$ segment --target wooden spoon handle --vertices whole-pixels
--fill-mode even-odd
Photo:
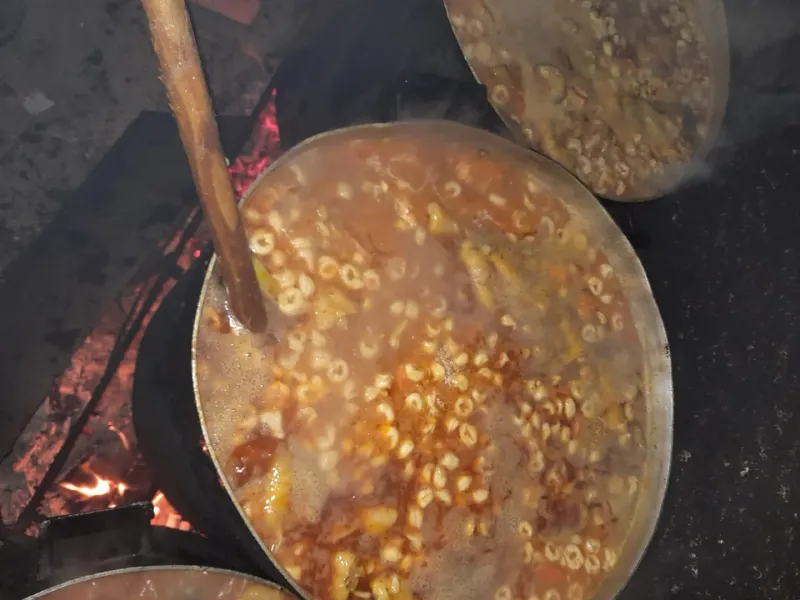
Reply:
[[[206,218],[211,228],[215,249],[221,262],[222,273],[228,290],[231,310],[238,320],[251,331],[259,332],[265,329],[267,320],[264,302],[258,286],[250,253],[223,155],[218,131],[184,0],[143,0],[143,5],[148,17],[154,48],[160,63],[163,82],[166,88],[171,107],[177,121],[182,141]]]

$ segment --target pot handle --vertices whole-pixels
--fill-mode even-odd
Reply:
[[[39,538],[39,560],[37,576],[39,580],[50,579],[58,572],[68,572],[89,560],[94,561],[101,561],[122,556],[141,555],[151,550],[151,541],[149,535],[149,524],[155,514],[151,502],[137,502],[129,505],[50,519],[41,524]]]

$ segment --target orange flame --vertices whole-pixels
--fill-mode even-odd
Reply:
[[[151,500],[154,511],[154,516],[150,524],[161,526],[187,531],[191,530],[191,525],[188,521],[184,520],[178,512],[169,502],[162,492],[158,490]]]
[[[152,500],[154,511],[154,516],[158,517],[162,509],[162,505],[165,501],[165,495],[159,490],[155,495]]]
[[[103,496],[110,495],[114,492],[121,497],[130,487],[124,482],[102,477],[94,473],[85,464],[80,468],[94,479],[94,483],[85,485],[80,485],[69,482],[62,482],[58,485],[64,489],[72,491],[89,498],[99,497]]]
[[[77,485],[67,482],[61,482],[60,486],[65,489],[73,491],[87,497],[97,497],[107,495],[112,491],[112,483],[110,480],[93,475],[95,482],[93,485]],[[118,488],[121,485],[124,489],[124,484],[118,484]]]

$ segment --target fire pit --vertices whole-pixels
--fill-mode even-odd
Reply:
[[[93,330],[73,354],[69,366],[53,383],[51,390],[9,453],[0,463],[0,540],[36,534],[42,520],[148,501],[153,505],[152,524],[186,531],[196,529],[175,508],[155,483],[152,470],[143,457],[133,422],[132,393],[139,346],[152,317],[175,284],[199,257],[209,238],[200,218],[199,209],[195,209],[162,245],[161,259],[147,270],[146,276],[135,279],[99,317]],[[246,151],[229,167],[236,190],[243,191],[279,151],[272,94],[268,94],[256,120],[256,126]]]

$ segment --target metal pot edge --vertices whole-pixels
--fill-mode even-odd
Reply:
[[[243,578],[249,581],[281,592],[286,593],[284,588],[273,582],[244,573],[232,570],[194,565],[158,565],[154,566],[139,566],[112,570],[79,577],[62,583],[50,588],[41,591],[23,600],[41,600],[52,594],[72,586],[110,577],[145,572],[181,572],[185,571],[198,572],[204,572]]]

